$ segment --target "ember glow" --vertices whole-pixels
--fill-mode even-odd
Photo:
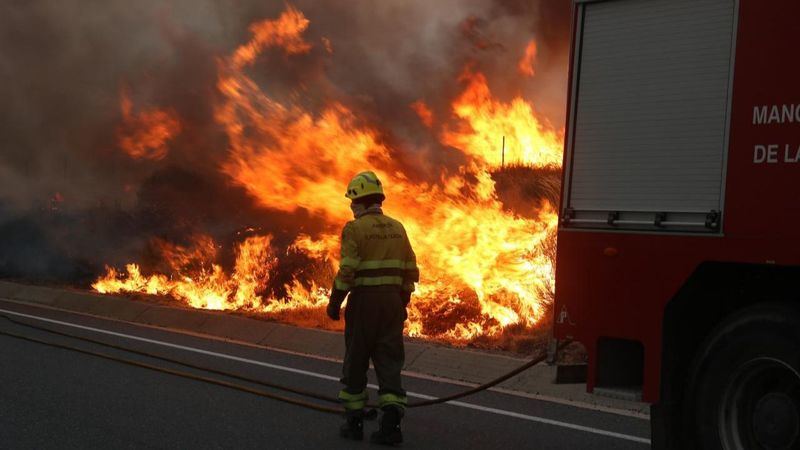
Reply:
[[[435,181],[419,181],[398,159],[404,149],[394,148],[379,127],[369,123],[344,101],[329,99],[319,109],[309,110],[303,101],[278,99],[251,74],[254,64],[277,51],[287,58],[306,56],[315,46],[304,37],[312,23],[298,10],[290,5],[278,18],[259,21],[250,27],[251,39],[218,61],[217,96],[214,119],[227,136],[227,154],[219,169],[230,184],[244,189],[262,208],[282,214],[306,213],[323,232],[308,233],[299,224],[287,245],[271,233],[260,233],[258,223],[235,244],[233,265],[226,271],[220,261],[220,245],[205,235],[192,236],[188,247],[155,240],[151,243],[159,262],[146,274],[140,265],[129,263],[123,271],[112,268],[92,285],[100,293],[130,292],[170,296],[195,308],[244,311],[293,320],[292,312],[322,315],[338,260],[339,232],[351,214],[343,194],[346,183],[359,170],[375,170],[387,189],[386,213],[404,222],[418,256],[421,280],[410,305],[406,334],[458,343],[499,335],[509,326],[532,327],[541,319],[552,292],[554,274],[553,241],[558,218],[552,205],[541,200],[536,214],[523,217],[504,207],[496,192],[492,172],[501,166],[501,139],[505,136],[507,161],[535,168],[560,166],[563,134],[536,112],[534,105],[519,96],[506,103],[494,98],[485,75],[468,67],[458,81],[461,93],[451,100],[451,109],[438,118],[427,102],[441,99],[420,99],[411,105],[423,128],[435,133],[445,149],[462,154],[464,162],[457,170],[442,170]],[[299,259],[306,262],[287,281],[275,279],[283,267]],[[165,139],[160,146],[130,141],[152,154],[168,144]],[[174,130],[177,118],[161,116],[163,129]],[[326,54],[332,52],[330,39],[319,40]],[[130,107],[122,120],[129,120]]]

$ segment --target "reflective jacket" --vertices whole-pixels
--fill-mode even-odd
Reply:
[[[403,226],[399,221],[380,213],[369,213],[347,223],[342,231],[340,266],[334,282],[334,289],[346,292],[357,286],[377,286],[396,285],[406,292],[414,292],[414,283],[419,282],[419,271],[416,264],[416,257]]]

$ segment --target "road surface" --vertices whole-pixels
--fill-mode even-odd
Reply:
[[[67,449],[72,448],[363,448],[371,444],[341,440],[338,436],[339,417],[216,385],[0,335],[0,438],[3,448]],[[646,449],[649,445],[649,421],[638,418],[494,392],[483,392],[454,403],[409,410],[403,426],[406,448],[457,449],[518,448],[553,449]],[[52,329],[208,367],[334,396],[340,388],[337,378],[341,367],[336,362],[141,326],[0,300],[0,314]],[[219,379],[223,378],[170,363],[19,326],[0,318],[0,330]],[[410,401],[458,392],[466,388],[437,380],[405,377]],[[369,433],[377,426],[377,422],[366,422],[365,429]]]

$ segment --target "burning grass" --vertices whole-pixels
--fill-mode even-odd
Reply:
[[[326,262],[328,244],[305,235],[299,237],[291,248],[279,256],[270,250],[272,240],[250,236],[243,240],[230,271],[213,262],[219,258],[218,248],[207,235],[190,236],[190,245],[183,246],[159,239],[152,239],[149,252],[156,275],[142,276],[139,266],[129,266],[122,275],[111,269],[104,284],[95,284],[95,289],[102,292],[128,292],[132,298],[163,304],[178,302],[191,307],[234,311],[252,317],[308,327],[339,331],[343,329],[343,322],[331,322],[324,312],[328,291],[315,284],[322,280],[322,286],[329,286],[334,273],[333,266]],[[520,321],[506,325],[491,316],[484,317],[482,304],[474,290],[465,289],[449,299],[423,299],[418,306],[416,297],[410,311],[411,320],[407,325],[406,334],[452,345],[501,350],[524,354],[532,354],[543,350],[550,332],[552,316],[552,286],[548,285],[540,298],[541,316],[535,323]],[[560,172],[558,168],[539,168],[523,165],[514,165],[494,170],[491,175],[496,185],[496,195],[506,208],[531,214],[531,220],[536,218],[537,205],[558,199]],[[555,235],[551,232],[537,246],[546,260],[555,261]],[[315,283],[310,287],[296,279],[299,272]],[[513,299],[507,299],[511,311],[524,308]],[[472,325],[476,318],[483,317],[480,328]],[[194,278],[180,275],[184,273],[201,274]],[[493,326],[497,333],[482,332]]]

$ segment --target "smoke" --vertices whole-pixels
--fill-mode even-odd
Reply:
[[[102,262],[118,263],[141,251],[149,236],[170,236],[177,240],[196,229],[227,241],[244,227],[259,224],[279,233],[297,222],[258,207],[243,189],[231,186],[219,169],[227,154],[227,136],[214,119],[219,61],[249,37],[248,26],[256,20],[277,16],[285,7],[284,1],[160,0],[19,0],[0,3],[0,171],[0,275],[82,279],[84,273],[96,272]],[[250,69],[254,80],[276,101],[299,102],[314,112],[331,99],[342,102],[380,129],[383,139],[406,161],[410,176],[433,179],[442,168],[457,167],[459,155],[446,151],[409,106],[421,99],[438,118],[449,117],[450,102],[461,89],[456,81],[467,65],[481,68],[501,98],[519,94],[537,100],[536,107],[562,127],[569,3],[562,0],[355,0],[344,3],[332,0],[299,0],[292,2],[312,22],[305,37],[313,45],[310,53],[289,59],[276,51]],[[154,108],[171,108],[181,122],[180,133],[168,141],[166,156],[157,160],[133,159],[120,149],[117,135],[122,119],[120,92],[129,92],[133,115]],[[515,73],[518,59],[532,38],[540,45],[536,79],[526,80]]]

